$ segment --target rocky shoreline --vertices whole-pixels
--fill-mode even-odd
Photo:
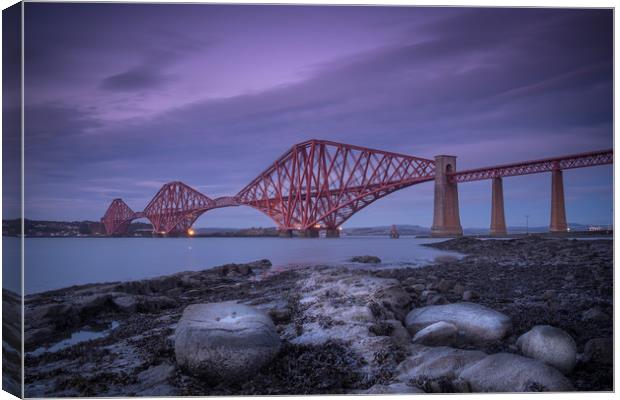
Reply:
[[[548,390],[612,390],[613,241],[609,240],[562,240],[534,238],[494,241],[461,238],[431,245],[435,247],[467,254],[461,260],[446,256],[433,265],[420,268],[380,269],[359,269],[322,265],[272,272],[268,259],[241,265],[234,264],[139,281],[86,285],[27,296],[25,313],[26,397],[183,395],[393,393]],[[191,304],[233,301],[256,308],[269,316],[281,341],[276,357],[243,381],[214,381],[197,377],[178,365],[175,354],[175,330],[184,310]],[[548,325],[567,334],[574,343],[575,365],[561,373],[552,361],[526,349],[519,337],[538,325]],[[431,323],[439,310],[453,312],[442,307],[460,307],[483,316],[499,314],[507,318],[497,336],[485,336],[495,325],[469,326],[459,319],[441,318],[438,326]],[[104,330],[106,334],[53,352],[43,350],[80,332],[91,332]],[[414,310],[424,310],[430,322],[422,324]],[[495,375],[488,373],[499,365],[507,366]]]

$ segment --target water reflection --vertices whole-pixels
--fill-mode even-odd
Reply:
[[[275,268],[285,268],[292,265],[347,265],[351,256],[370,255],[379,257],[383,262],[377,268],[410,266],[415,267],[435,262],[435,257],[451,253],[420,245],[446,239],[402,237],[396,240],[385,237],[345,237],[338,239],[229,238],[28,238],[25,242],[26,254],[25,289],[27,294],[56,289],[79,284],[134,280],[170,274],[187,270],[200,270],[228,263],[244,263],[266,258],[272,261]]]
[[[79,343],[91,340],[102,338],[108,335],[113,330],[119,326],[118,321],[113,321],[108,329],[102,331],[84,330],[73,333],[70,338],[65,339],[47,348],[45,347],[40,347],[33,351],[25,354],[36,357],[44,353],[44,352],[53,353],[64,349]]]

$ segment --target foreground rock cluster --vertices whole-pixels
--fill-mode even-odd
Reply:
[[[529,239],[504,241],[452,240],[434,246],[469,254],[462,259],[444,258],[425,268],[367,269],[331,266],[298,267],[272,274],[268,260],[132,282],[81,286],[30,296],[26,299],[26,352],[46,347],[79,330],[108,328],[113,320],[120,324],[105,337],[74,345],[60,351],[30,353],[26,358],[26,396],[229,395],[233,394],[388,393],[607,390],[612,389],[612,242]]]

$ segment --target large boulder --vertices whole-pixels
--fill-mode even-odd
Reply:
[[[565,373],[570,373],[576,364],[577,356],[577,347],[575,342],[569,334],[562,330],[548,325],[540,325],[534,327],[529,331],[519,337],[516,344],[522,354],[528,357],[534,358],[553,366]]]
[[[464,367],[472,363],[479,361],[488,355],[482,351],[457,349],[449,347],[430,347],[414,344],[409,346],[410,356],[400,363],[397,369],[397,380],[404,382],[420,379],[435,379],[444,378],[450,380],[456,379]]]
[[[428,346],[448,346],[455,343],[458,331],[457,327],[450,323],[444,321],[440,321],[425,328],[417,332],[413,338],[412,342],[416,344],[420,344]]]
[[[537,360],[508,353],[497,353],[486,357],[479,361],[468,365],[460,372],[460,378],[469,382],[472,392],[517,392],[540,391],[570,391],[574,389],[569,380],[556,369]]]
[[[180,367],[192,374],[216,381],[237,381],[246,378],[271,361],[280,349],[280,340],[273,323],[267,315],[255,308],[233,302],[222,303],[194,304],[185,309],[175,331],[175,350],[176,360]]]
[[[509,317],[501,313],[486,307],[472,303],[463,302],[459,303],[428,306],[412,310],[406,317],[405,321],[405,325],[412,335],[432,324],[442,321],[450,323],[457,327],[459,334],[459,339],[466,342],[482,343],[495,341],[503,338],[506,334],[510,332],[512,325]]]

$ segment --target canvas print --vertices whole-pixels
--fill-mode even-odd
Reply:
[[[3,389],[19,398],[356,394],[361,395],[506,392],[613,392],[613,9],[465,7],[22,2],[3,10]]]

